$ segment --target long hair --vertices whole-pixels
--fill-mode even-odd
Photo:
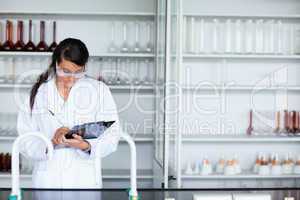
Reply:
[[[89,53],[87,48],[85,44],[81,41],[77,39],[71,38],[67,38],[60,42],[53,52],[52,57],[51,63],[46,71],[41,74],[38,78],[36,83],[32,86],[30,94],[30,107],[31,111],[33,110],[35,99],[36,96],[39,88],[43,83],[47,82],[49,78],[56,76],[56,63],[60,64],[59,63],[63,60],[66,60],[74,63],[80,66],[84,66],[87,62],[89,57]]]

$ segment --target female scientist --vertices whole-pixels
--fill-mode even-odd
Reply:
[[[84,43],[77,39],[69,38],[60,42],[54,51],[51,63],[48,69],[40,75],[37,81],[33,86],[31,90],[30,96],[19,112],[17,126],[18,134],[24,134],[37,131],[51,140],[54,146],[54,152],[52,160],[47,160],[47,149],[44,143],[37,139],[28,139],[22,144],[21,151],[25,156],[34,160],[33,179],[33,188],[99,188],[96,179],[101,177],[95,177],[95,167],[93,161],[95,157],[95,148],[98,143],[101,147],[101,157],[106,156],[116,150],[120,135],[119,121],[116,106],[114,100],[108,87],[104,83],[85,76],[86,66],[89,57],[89,53]],[[89,139],[85,140],[79,136],[73,135],[74,139],[66,139],[65,135],[73,126],[96,121],[115,121],[115,123],[109,128],[98,139]]]

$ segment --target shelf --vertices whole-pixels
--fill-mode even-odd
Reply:
[[[25,16],[41,16],[46,17],[57,16],[61,16],[63,17],[68,16],[72,17],[77,16],[95,17],[100,16],[135,16],[154,17],[155,15],[155,13],[147,12],[65,12],[67,11],[61,12],[39,12],[35,11],[31,12],[24,12],[6,11],[2,11],[1,10],[0,15],[4,16],[2,15]]]
[[[243,179],[296,179],[300,178],[300,176],[299,174],[283,175],[273,175],[263,176],[256,174],[255,174],[248,172],[244,172],[243,174],[237,175],[232,175],[232,176],[220,174],[204,175],[187,175],[183,174],[182,177],[182,179],[184,179],[199,180],[204,179]]]
[[[284,59],[289,60],[296,59],[300,59],[300,55],[257,55],[251,54],[247,55],[237,54],[183,54],[183,58],[186,59],[197,59],[208,58],[227,59]]]
[[[154,89],[154,87],[153,86],[137,85],[124,85],[126,86],[118,85],[108,85],[111,90],[144,90],[149,90],[153,91]],[[0,84],[0,88],[5,89],[14,89],[12,88],[19,89],[31,89],[32,85],[30,84]]]
[[[263,91],[272,91],[281,90],[296,91],[300,91],[300,86],[259,86],[253,86],[247,85],[241,86],[243,85],[237,85],[233,86],[227,85],[222,86],[220,85],[204,86],[206,85],[200,86],[202,85],[196,86],[197,85],[193,85],[189,86],[183,86],[182,89],[187,91],[190,90],[195,90],[199,91],[203,90],[206,91],[221,90],[232,91],[237,90],[235,91],[244,90]]]
[[[203,142],[239,142],[248,143],[267,142],[274,142],[278,143],[285,142],[300,142],[300,137],[294,136],[257,136],[237,135],[225,135],[205,136],[189,136],[183,135],[182,138],[182,142],[184,143]]]
[[[95,58],[110,57],[123,57],[128,58],[126,57],[131,57],[136,58],[134,57],[141,58],[154,58],[155,56],[154,54],[150,53],[102,53],[98,55],[90,55],[91,58]],[[0,51],[0,56],[22,56],[26,57],[27,56],[35,56],[48,57],[52,56],[52,52],[27,52],[9,51]]]
[[[152,135],[151,134],[145,135],[147,134],[136,134],[135,136],[131,135],[134,141],[138,143],[150,143],[154,141],[154,139]],[[14,141],[17,137],[18,136],[0,136],[0,141]],[[120,142],[124,142],[126,141],[122,138],[121,137]]]
[[[300,14],[293,14],[289,15],[277,14],[276,15],[270,14],[256,15],[238,14],[216,14],[212,13],[208,14],[190,13],[185,13],[182,15],[189,17],[199,17],[214,18],[212,17],[221,18],[259,18],[276,19],[300,19]]]
[[[102,169],[103,179],[115,179],[119,180],[126,179],[124,180],[130,179],[130,170],[124,169]],[[137,170],[137,179],[153,179],[153,174],[152,170],[148,169],[143,169],[141,170]],[[11,174],[9,173],[0,172],[0,178],[7,178],[7,179],[11,178]],[[23,174],[21,173],[20,177],[26,179],[31,179],[33,175],[29,174]]]

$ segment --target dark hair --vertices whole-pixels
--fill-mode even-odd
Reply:
[[[37,81],[33,86],[31,90],[30,97],[30,107],[32,111],[34,104],[36,95],[40,86],[44,83],[47,82],[49,77],[53,77],[56,73],[56,63],[60,63],[63,59],[74,63],[80,66],[84,66],[87,62],[89,57],[89,53],[87,48],[85,44],[81,41],[77,39],[71,38],[67,38],[60,42],[56,48],[55,49],[52,55],[52,60],[50,65],[47,70],[38,77]]]

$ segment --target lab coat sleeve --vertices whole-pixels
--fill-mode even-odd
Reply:
[[[45,143],[40,139],[32,137],[28,138],[25,138],[21,141],[20,152],[27,158],[37,161],[46,160],[47,158],[46,150],[47,148]],[[17,131],[19,135],[21,135],[33,132],[38,132],[39,130],[37,123],[34,117],[34,113],[31,115],[29,107],[29,102],[28,104],[28,108],[26,103],[23,105],[25,105],[23,109],[20,109],[19,114],[18,112],[17,127]]]
[[[95,139],[87,139],[91,146],[91,151],[88,153],[78,149],[79,154],[83,157],[92,159],[96,157],[95,156],[97,145],[100,145],[101,151],[100,153],[102,158],[108,155],[117,150],[118,143],[120,138],[121,129],[116,105],[112,95],[108,87],[109,86],[107,86],[103,84],[100,88],[99,96],[98,96],[100,104],[99,104],[97,112],[96,111],[95,121],[115,121],[115,123],[102,134],[99,138]]]

